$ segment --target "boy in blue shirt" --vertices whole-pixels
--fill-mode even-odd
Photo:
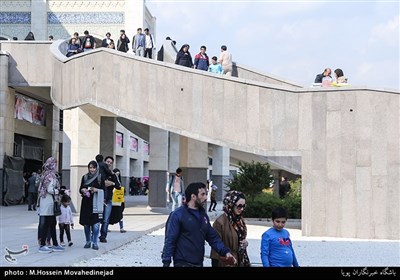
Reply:
[[[208,71],[214,73],[222,74],[223,72],[223,71],[222,67],[220,63],[217,63],[217,58],[218,57],[214,56],[212,58],[212,63],[209,67]]]
[[[261,241],[261,258],[263,267],[298,267],[299,265],[294,251],[292,245],[289,232],[284,228],[287,220],[287,211],[281,207],[277,207],[272,211],[272,215],[273,227],[272,227],[263,233]]]

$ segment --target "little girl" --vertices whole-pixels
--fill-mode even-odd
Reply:
[[[72,211],[69,205],[70,205],[71,199],[68,195],[64,194],[61,199],[61,214],[58,218],[59,227],[60,231],[60,245],[64,247],[65,247],[64,238],[63,240],[64,234],[64,230],[66,234],[68,241],[68,246],[72,246],[74,244],[71,240],[71,234],[70,229],[74,227]]]

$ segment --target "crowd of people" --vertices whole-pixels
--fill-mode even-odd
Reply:
[[[182,168],[177,168],[175,173],[170,176],[167,185],[166,190],[172,201],[173,206],[166,222],[164,245],[161,258],[164,266],[187,267],[202,267],[205,253],[205,240],[209,244],[212,267],[251,267],[251,261],[247,253],[248,242],[247,237],[247,226],[243,215],[246,207],[246,197],[244,193],[236,190],[228,190],[223,199],[223,211],[212,224],[207,213],[206,203],[209,192],[212,198],[208,211],[215,211],[217,186],[208,179],[207,184],[200,182],[191,183],[185,188]],[[121,183],[121,173],[119,169],[113,168],[114,160],[112,156],[103,157],[100,153],[87,164],[88,171],[82,176],[79,190],[81,201],[79,216],[79,224],[83,226],[86,241],[82,248],[99,250],[99,242],[106,244],[109,224],[119,224],[121,234],[126,232],[123,227],[124,195],[125,191]],[[73,246],[71,230],[75,226],[71,206],[70,190],[60,184],[60,179],[56,171],[57,161],[54,157],[49,157],[44,164],[40,173],[33,173],[29,180],[29,185],[37,186],[37,202],[33,203],[34,195],[29,201],[28,211],[36,208],[39,216],[38,231],[39,253],[64,252],[67,245]],[[260,256],[263,266],[299,266],[288,231],[284,229],[288,214],[284,208],[278,207],[271,214],[273,226],[262,234],[260,248]],[[285,192],[289,189],[286,177],[282,177],[282,181],[280,185]],[[55,204],[60,204],[60,213],[56,213]],[[120,198],[115,200],[115,194],[119,191]],[[59,228],[58,237],[56,228],[57,224]]]
[[[222,45],[219,57],[215,56],[210,59],[206,52],[206,46],[201,46],[200,51],[193,59],[189,50],[190,48],[189,44],[183,44],[176,55],[175,64],[200,70],[231,76],[233,68],[232,55],[227,49],[227,45]],[[150,32],[149,28],[138,28],[136,33],[132,39],[132,43],[122,28],[116,46],[113,39],[111,39],[111,33],[107,31],[106,36],[102,41],[101,47],[115,49],[122,52],[128,52],[130,43],[133,53],[138,56],[153,58],[153,52],[156,46],[154,37]],[[69,57],[78,53],[94,49],[96,48],[96,41],[94,37],[88,33],[90,32],[85,29],[83,37],[80,37],[78,32],[75,32],[69,41],[66,56]],[[342,69],[338,68],[334,70],[334,78],[332,78],[332,71],[329,67],[324,69],[322,73],[316,75],[314,82],[314,86],[319,85],[323,87],[338,86],[348,85],[348,80]],[[35,40],[34,34],[30,31],[25,38],[25,40]],[[53,41],[54,37],[49,34],[49,41]],[[13,40],[19,40],[15,36]]]
[[[200,70],[231,76],[233,67],[232,55],[227,49],[226,45],[221,45],[221,52],[218,59],[216,55],[210,59],[206,52],[206,46],[201,46],[200,51],[193,59],[189,50],[189,44],[183,44],[176,55],[175,64]],[[136,33],[132,38],[132,42],[126,35],[125,30],[121,29],[119,37],[116,44],[112,38],[110,32],[106,32],[106,37],[102,40],[101,47],[115,49],[119,51],[127,53],[131,46],[132,51],[135,55],[152,59],[153,57],[153,52],[156,47],[155,40],[148,27],[142,30],[142,28],[138,28]],[[78,32],[75,32],[69,41],[66,56],[69,57],[78,53],[94,49],[97,47],[95,38],[86,30],[84,33],[84,37],[80,37]]]
[[[221,46],[221,51],[219,59],[215,56],[212,57],[211,62],[206,52],[206,46],[201,46],[199,53],[194,56],[194,61],[189,50],[190,48],[189,44],[183,44],[178,52],[175,60],[175,64],[187,67],[219,74],[224,74],[228,76],[232,75],[233,64],[232,59],[232,54],[228,51],[226,46],[224,45]]]
[[[104,157],[100,154],[88,163],[88,172],[82,176],[79,191],[81,195],[81,204],[79,214],[79,224],[83,226],[86,242],[83,246],[85,248],[99,249],[98,242],[103,243],[107,243],[108,225],[119,223],[120,232],[125,233],[123,218],[123,212],[125,207],[124,198],[124,189],[121,183],[121,177],[120,170],[113,167],[114,159],[110,156]],[[29,197],[28,210],[36,210],[39,216],[38,231],[39,252],[43,253],[60,252],[64,251],[66,246],[72,246],[73,244],[71,233],[74,225],[74,221],[71,206],[70,189],[60,185],[60,178],[56,172],[57,160],[53,157],[49,157],[43,165],[41,174],[34,172],[28,181],[29,187]],[[122,189],[122,197],[119,195],[118,202],[114,203],[115,195],[117,191]],[[58,240],[56,229],[57,223],[59,227],[59,231]],[[57,204],[60,211],[57,213]],[[64,240],[64,235],[66,235],[66,243]]]
[[[132,43],[126,34],[125,30],[121,29],[120,32],[119,37],[116,43],[111,37],[111,33],[107,32],[104,39],[101,42],[101,47],[115,49],[119,51],[127,53],[131,48],[133,53],[138,56],[146,57],[151,59],[156,46],[155,40],[153,36],[150,32],[149,28],[145,28],[143,33],[141,28],[137,28],[137,34],[134,35],[132,39]],[[74,33],[72,38],[69,40],[68,45],[66,56],[69,57],[78,53],[95,49],[97,46],[96,39],[90,34],[88,30],[84,30],[84,36],[80,37],[78,32]]]
[[[165,228],[165,236],[161,259],[164,267],[172,266],[177,267],[203,267],[206,241],[211,248],[210,254],[212,267],[252,267],[247,251],[248,245],[246,223],[243,216],[246,206],[246,198],[243,192],[231,190],[226,193],[223,200],[223,212],[212,224],[205,208],[209,186],[201,182],[195,182],[188,185],[184,191],[183,203],[179,206],[174,208],[168,217]],[[299,266],[289,233],[284,227],[288,218],[287,211],[280,206],[272,210],[272,218],[273,226],[263,233],[260,246],[260,258],[264,267],[295,267]],[[172,184],[169,190],[171,196],[179,197],[180,188],[176,189]],[[177,182],[176,186],[181,187]]]

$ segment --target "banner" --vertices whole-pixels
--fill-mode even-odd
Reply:
[[[138,139],[132,136],[130,136],[130,141],[129,146],[131,151],[133,151],[137,152],[138,150]]]
[[[123,148],[123,133],[117,131],[116,134],[116,146],[122,148]]]
[[[15,94],[15,100],[14,117],[20,120],[24,120],[37,125],[45,126],[45,104],[35,100],[19,94]]]

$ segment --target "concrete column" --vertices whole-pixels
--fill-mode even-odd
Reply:
[[[153,16],[151,22],[151,26],[153,26],[153,28],[149,27],[150,31],[150,32],[152,35],[155,46],[154,45],[155,49],[153,51],[152,59],[157,60],[157,55],[158,51],[161,47],[161,46],[158,42],[157,35],[156,37],[157,32],[156,25],[157,27],[156,21],[157,23],[156,17]],[[160,43],[162,42],[161,40]],[[151,30],[152,29],[154,30]]]
[[[100,148],[99,152],[93,155],[93,159],[97,154],[101,153],[104,157],[108,156],[112,156],[114,159],[114,163],[115,161],[115,150],[116,128],[116,118],[114,117],[101,117],[100,128]],[[124,134],[124,137],[128,136]]]
[[[31,30],[34,34],[35,38],[35,40],[46,40],[48,39],[47,30],[47,1],[45,0],[34,0],[36,1],[31,1]]]
[[[60,133],[60,109],[53,105],[52,108],[52,127],[51,131],[52,135],[51,140],[51,150],[52,156],[58,160],[60,159],[60,154],[59,147],[62,140],[62,133]],[[62,162],[61,164],[60,162],[58,166],[61,166]]]
[[[4,155],[13,156],[14,131],[14,110],[15,96],[8,86],[8,62],[9,57],[7,53],[0,50],[0,190],[3,190],[3,170],[4,168],[3,163]],[[0,201],[2,201],[2,191],[0,191]]]
[[[60,115],[56,113],[57,108],[55,106],[51,105],[46,105],[46,117],[45,115],[46,122],[46,133],[45,131],[46,136],[44,140],[43,148],[43,152],[44,162],[45,162],[47,158],[52,157],[58,159],[58,147],[55,151],[55,144],[53,143],[53,139],[55,135],[53,131],[54,128],[55,130],[55,125],[53,121],[58,116]],[[57,127],[57,133],[60,127]]]
[[[218,185],[217,194],[217,201],[221,201],[225,194],[222,190],[226,188],[225,180],[229,179],[230,173],[229,174],[230,166],[230,149],[227,147],[213,146],[212,153],[212,180],[217,187]]]
[[[91,110],[87,108],[75,108],[73,109],[64,111],[64,128],[65,136],[70,140],[70,180],[71,200],[74,211],[78,212],[80,211],[81,197],[79,192],[82,176],[88,172],[87,164],[94,159],[99,152],[100,148],[100,127],[101,119],[99,114],[95,110]]]
[[[148,202],[150,207],[166,207],[166,194],[165,187],[167,183],[168,157],[168,131],[152,127],[150,127],[150,149],[149,172],[149,195]]]
[[[65,110],[63,113],[64,124],[64,128],[62,132],[62,141],[63,139],[61,163],[62,183],[64,185],[68,188],[72,186],[71,183],[70,179],[71,151],[71,140],[68,136],[65,130],[66,118],[66,114],[69,118],[69,111]]]
[[[168,170],[171,174],[175,172],[178,167],[180,167],[179,155],[180,149],[180,144],[179,146],[180,140],[180,136],[177,134],[170,132],[169,135],[169,140],[168,159]]]
[[[124,187],[128,194],[129,190],[129,185],[130,163],[130,135],[128,130],[124,128],[123,133],[124,131],[123,148],[123,156],[121,157],[116,157],[114,165],[116,169],[117,167],[121,172],[121,183]],[[116,129],[119,131],[119,128]]]
[[[133,163],[131,173],[132,173],[134,177],[142,177],[143,175],[143,169],[144,171],[143,164],[144,153],[143,151],[144,147],[144,143],[143,139],[138,138],[138,149],[137,158]]]
[[[131,171],[132,176],[137,177],[142,177],[143,163],[142,159],[139,156],[139,158],[133,161]],[[138,142],[138,146],[140,147],[140,145]]]
[[[202,182],[206,184],[207,180],[208,158],[208,143],[181,136],[180,139],[180,165],[184,177],[185,187],[193,182]]]

